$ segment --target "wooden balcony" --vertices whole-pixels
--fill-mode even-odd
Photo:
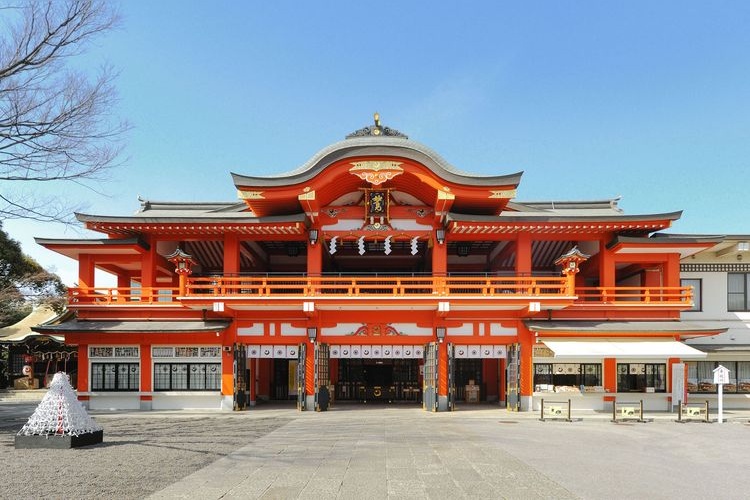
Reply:
[[[308,277],[292,278],[270,277],[227,277],[207,278],[201,277],[189,278],[186,289],[186,296],[221,296],[226,297],[247,296],[266,297],[277,296],[304,297],[324,297],[329,296],[352,297],[383,297],[428,296],[478,296],[559,297],[567,295],[566,282],[564,278],[558,277],[437,277],[363,276],[337,277]]]
[[[270,298],[286,300],[301,300],[320,299],[342,301],[363,298],[386,300],[391,299],[421,299],[493,301],[499,303],[532,301],[555,303],[557,307],[650,306],[686,309],[692,306],[692,291],[690,287],[579,287],[572,293],[567,287],[567,280],[563,277],[496,277],[476,276],[444,277],[422,276],[324,276],[320,277],[288,276],[219,276],[215,277],[189,277],[186,281],[184,295],[180,296],[178,288],[69,288],[69,302],[71,307],[108,306],[173,306],[203,300],[207,301],[230,300],[234,303],[251,302],[259,303]]]

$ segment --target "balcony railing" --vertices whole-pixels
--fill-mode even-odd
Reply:
[[[192,299],[228,297],[251,300],[262,298],[308,298],[312,297],[341,299],[361,297],[378,298],[472,298],[481,297],[499,300],[519,298],[559,299],[575,297],[573,304],[583,306],[606,304],[629,306],[648,304],[686,308],[692,304],[692,289],[688,287],[577,287],[574,294],[569,294],[565,277],[504,277],[454,276],[444,277],[422,276],[363,276],[333,277],[227,276],[221,277],[191,277],[187,279],[184,297]],[[178,288],[135,287],[131,288],[69,288],[69,301],[70,305],[165,305],[177,303],[181,300]]]
[[[178,292],[178,288],[154,287],[138,287],[98,288],[68,288],[68,300],[70,305],[83,304],[112,305],[115,304],[149,304],[170,303],[175,301]]]
[[[691,306],[693,299],[692,287],[577,287],[575,291],[578,298],[576,302],[613,304],[624,305],[637,305],[645,303],[649,304]]]
[[[414,277],[360,276],[338,277],[196,277],[187,279],[186,296],[249,296],[264,297],[285,295],[306,297],[315,296],[368,296],[385,297],[450,295],[453,296],[512,296],[557,297],[566,295],[566,279],[559,277]]]

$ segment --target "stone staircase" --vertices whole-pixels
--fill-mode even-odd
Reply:
[[[0,403],[31,403],[40,402],[47,393],[46,389],[25,390],[5,389],[0,391]]]

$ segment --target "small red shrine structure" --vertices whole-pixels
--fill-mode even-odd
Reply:
[[[478,400],[527,411],[547,392],[564,392],[577,398],[577,407],[602,408],[622,393],[641,392],[648,408],[666,409],[672,402],[672,365],[705,356],[680,340],[718,331],[679,322],[680,312],[692,306],[691,288],[680,286],[680,259],[716,244],[704,239],[650,237],[678,220],[681,212],[625,215],[616,200],[523,202],[515,199],[522,173],[492,176],[473,175],[454,168],[432,150],[376,122],[319,151],[302,166],[285,174],[265,177],[231,174],[240,201],[215,203],[141,201],[141,210],[132,216],[76,214],[85,227],[104,235],[99,239],[37,239],[38,244],[79,261],[79,284],[70,290],[69,307],[77,316],[64,324],[37,328],[65,334],[66,343],[78,345],[78,394],[91,408],[241,408],[268,400],[292,400],[301,409],[325,409],[329,401],[412,402],[434,411],[453,409],[457,401]],[[103,288],[94,282],[95,268],[117,276],[117,287]]]

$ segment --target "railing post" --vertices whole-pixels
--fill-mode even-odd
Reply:
[[[648,288],[646,288],[644,294],[644,302],[646,303],[650,303],[651,301],[650,289]]]
[[[180,274],[178,280],[179,278],[179,293],[178,291],[179,296],[185,296],[186,294],[187,282],[187,275],[185,274]]]

